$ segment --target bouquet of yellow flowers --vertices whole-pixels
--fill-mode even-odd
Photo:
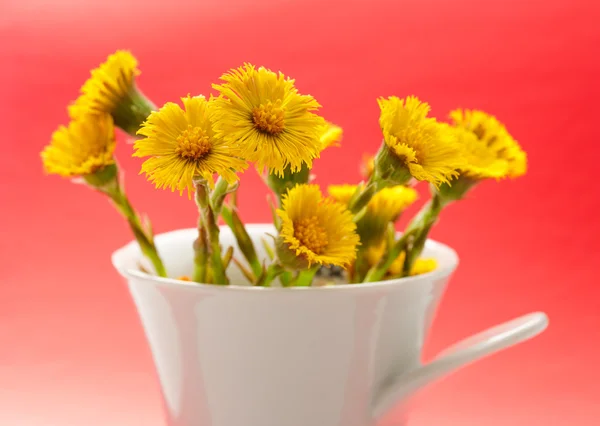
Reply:
[[[194,272],[179,279],[218,285],[229,285],[227,271],[232,262],[252,284],[258,286],[303,286],[369,282],[426,273],[436,268],[436,260],[420,258],[429,232],[446,206],[460,200],[483,179],[517,178],[526,172],[527,156],[500,121],[480,110],[452,110],[449,123],[429,117],[429,105],[413,96],[378,98],[383,141],[376,155],[363,160],[363,183],[330,185],[325,196],[310,174],[313,162],[326,148],[340,144],[342,129],[318,115],[319,103],[311,96],[298,93],[294,80],[261,67],[245,64],[224,74],[213,87],[217,95],[182,97],[181,104],[168,102],[159,109],[136,88],[137,60],[128,51],[117,51],[95,70],[81,88],[81,95],[68,109],[70,124],[59,127],[41,154],[46,172],[77,180],[108,197],[126,219],[142,251],[151,263],[155,274],[166,278],[168,272],[157,250],[150,222],[140,216],[128,200],[114,152],[116,143],[115,126],[136,137],[133,156],[146,158],[140,169],[157,188],[169,189],[194,199],[199,213],[198,235],[194,245]],[[253,164],[275,196],[271,204],[276,235],[261,241],[272,262],[261,262],[236,205],[240,174]],[[413,186],[421,180],[429,183],[431,197],[399,236],[394,226],[405,209],[418,198]],[[221,246],[219,220],[231,228],[237,242],[238,253],[231,247]]]

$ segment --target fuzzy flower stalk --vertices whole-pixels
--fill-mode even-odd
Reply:
[[[155,246],[150,221],[143,222],[127,197],[119,175],[119,170],[113,155],[116,143],[112,117],[107,114],[82,114],[70,122],[68,126],[61,126],[53,133],[50,144],[42,151],[41,155],[45,171],[50,174],[56,174],[66,178],[80,180],[88,186],[109,197],[117,209],[126,219],[143,253],[151,262],[157,275],[166,277],[166,270]]]

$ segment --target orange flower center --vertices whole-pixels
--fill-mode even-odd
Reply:
[[[316,216],[312,216],[310,217],[301,219],[294,223],[294,235],[300,242],[304,246],[314,253],[317,254],[321,254],[328,245],[328,238],[327,233],[324,228],[320,225]]]
[[[204,157],[210,150],[212,145],[208,136],[202,128],[188,125],[188,127],[177,139],[177,145],[175,152],[181,157],[185,159],[198,160]]]
[[[283,131],[285,127],[284,118],[284,111],[281,105],[281,100],[277,100],[274,104],[270,100],[266,104],[262,104],[253,110],[253,119],[255,128],[256,128],[265,133],[272,134],[277,134]]]

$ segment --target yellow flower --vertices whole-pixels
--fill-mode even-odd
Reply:
[[[277,246],[279,258],[284,265],[294,268],[306,267],[313,264],[336,265],[343,267],[349,266],[356,259],[356,250],[359,243],[359,238],[355,231],[356,227],[352,219],[352,215],[345,206],[331,199],[324,198],[318,186],[305,184],[294,187],[283,197],[282,208],[276,211],[282,222]]]
[[[97,68],[91,71],[91,76],[83,85],[80,90],[82,95],[69,107],[69,114],[73,118],[85,113],[102,114],[112,114],[115,125],[132,134],[136,132],[140,125],[147,117],[154,108],[153,104],[138,91],[135,84],[135,77],[140,74],[137,64],[137,59],[128,51],[118,50]]]
[[[402,274],[404,264],[405,260],[405,252],[401,252],[399,256],[394,260],[387,272],[388,275],[393,276],[399,275]]]
[[[399,185],[382,189],[374,195],[367,205],[365,214],[357,221],[357,231],[361,238],[362,243],[365,247],[379,243],[384,239],[389,224],[395,222],[403,211],[417,199],[417,193],[414,189],[404,186]]]
[[[367,208],[366,215],[370,215],[383,217],[389,217],[389,221],[396,217],[417,199],[417,192],[412,188],[400,185],[385,188],[377,192],[368,203]],[[362,189],[365,185],[356,185],[344,184],[342,185],[332,185],[328,186],[328,192],[331,197],[342,204],[348,204],[358,188]]]
[[[494,117],[482,111],[457,109],[451,112],[450,116],[456,129],[457,138],[463,149],[467,162],[461,170],[462,174],[473,179],[516,177],[523,175],[526,171],[527,165],[526,155],[519,145],[508,132],[503,124]]]
[[[435,259],[431,258],[418,258],[414,263],[410,271],[409,275],[412,276],[418,275],[433,271],[437,268],[437,263]],[[390,267],[388,271],[389,276],[398,276],[402,274],[404,264],[405,256],[405,252],[402,252],[394,261]]]
[[[415,262],[411,269],[410,274],[412,276],[419,275],[434,271],[437,267],[437,261],[432,258],[418,258]]]
[[[221,76],[225,84],[212,86],[222,95],[215,100],[214,119],[215,132],[230,144],[234,144],[240,148],[242,157],[255,163],[259,169],[266,167],[272,172],[282,176],[286,167],[290,166],[292,172],[299,172],[304,162],[310,169],[313,159],[318,157],[322,148],[322,127],[326,122],[314,113],[320,106],[312,96],[300,95],[294,85],[294,80],[287,78],[281,73],[277,74],[262,67],[257,69],[252,65],[246,64]]]
[[[372,245],[365,250],[365,258],[369,266],[373,266],[377,265],[382,258],[385,253],[386,247],[386,242],[382,241],[380,244]],[[402,252],[401,255],[404,256],[404,252]],[[402,263],[404,258],[402,257]]]
[[[509,163],[509,169],[508,176],[512,178],[520,177],[526,174],[527,170],[527,155],[515,142],[515,145],[510,146],[504,154],[507,159]]]
[[[376,193],[368,203],[366,215],[369,216],[378,217],[387,222],[393,221],[397,216],[416,200],[418,196],[416,191],[412,188],[399,185],[397,186],[385,188]]]
[[[463,148],[463,152],[467,163],[461,169],[461,175],[475,180],[489,178],[499,179],[505,177],[508,172],[508,161],[499,157],[498,153],[484,142],[479,140],[473,132],[463,129],[457,127],[456,132],[457,139]]]
[[[412,267],[409,275],[412,276],[418,275],[430,272],[437,268],[437,261],[432,258],[418,258]],[[366,258],[369,266],[373,266],[379,263],[385,252],[386,245],[384,241],[381,244],[372,246],[366,251]],[[405,252],[401,252],[399,256],[394,261],[388,270],[386,274],[388,277],[392,277],[401,275],[403,269],[405,257]]]
[[[328,186],[328,190],[329,196],[338,202],[343,204],[348,205],[351,199],[354,195],[359,187],[362,189],[365,185],[356,185],[345,184],[341,185],[332,185]]]
[[[357,230],[364,248],[381,242],[384,237],[389,224],[395,222],[402,212],[417,199],[417,192],[412,188],[399,185],[382,189],[373,196],[367,205],[365,213],[360,218],[357,222]],[[348,204],[358,188],[356,185],[332,185],[328,187],[328,191],[331,197],[344,204]]]
[[[193,177],[205,178],[212,186],[215,172],[231,183],[238,179],[236,172],[243,170],[248,166],[225,141],[214,134],[209,112],[211,105],[203,96],[189,97],[182,98],[184,109],[172,102],[168,102],[158,111],[151,114],[137,133],[145,137],[135,142],[135,157],[151,157],[142,164],[142,170],[157,188],[168,188],[172,191],[178,190],[181,195],[186,188],[190,197],[194,190]]]
[[[105,114],[100,116],[92,115],[82,115],[71,121],[67,127],[61,126],[53,133],[50,144],[42,151],[41,155],[46,173],[57,174],[64,177],[74,177],[90,175],[99,171],[106,166],[114,164],[113,154],[116,144],[113,123],[111,117]]]
[[[342,139],[343,134],[343,130],[342,128],[331,123],[327,122],[324,126],[321,127],[321,132],[320,141],[322,145],[322,150],[331,147],[335,146],[339,146]]]
[[[383,132],[385,144],[400,167],[406,168],[415,179],[427,181],[436,186],[449,181],[458,174],[456,170],[463,165],[464,159],[453,134],[447,126],[439,123],[433,118],[427,118],[430,109],[429,104],[420,102],[416,97],[410,96],[405,99],[394,97],[378,100],[381,111],[379,122]],[[381,164],[377,164],[381,170]]]

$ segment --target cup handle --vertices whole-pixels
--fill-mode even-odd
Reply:
[[[382,417],[398,402],[428,384],[475,361],[529,339],[542,332],[548,326],[548,318],[545,313],[537,312],[528,314],[496,326],[465,339],[443,351],[431,362],[402,375],[375,401],[373,413],[374,418],[378,419]]]

